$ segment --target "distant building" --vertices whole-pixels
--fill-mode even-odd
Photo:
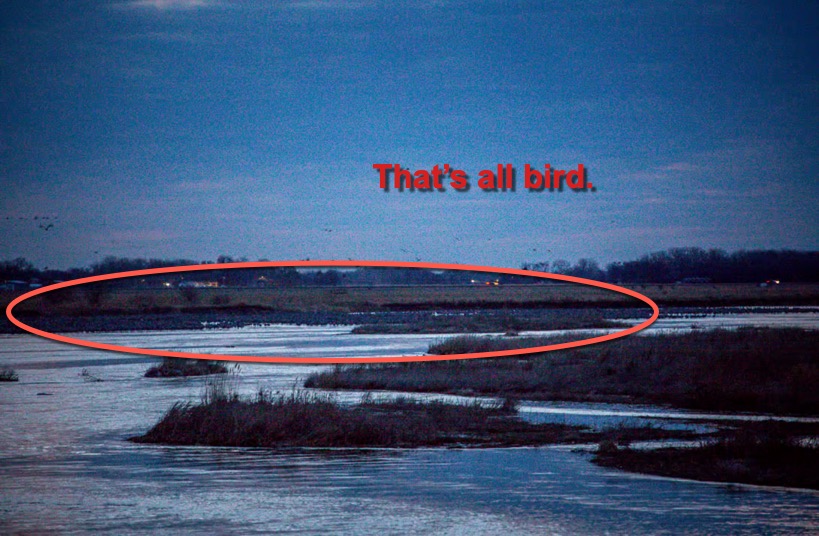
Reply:
[[[711,278],[705,277],[686,277],[676,283],[678,284],[703,284],[712,282]]]
[[[181,281],[178,286],[180,288],[215,288],[219,287],[219,283],[216,281]]]
[[[29,282],[24,281],[20,280],[8,280],[3,283],[0,287],[0,289],[5,290],[17,291],[22,290],[27,290],[31,288],[37,288],[35,287],[31,287]]]

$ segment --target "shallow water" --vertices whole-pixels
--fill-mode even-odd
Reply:
[[[304,533],[565,534],[803,534],[819,532],[819,492],[704,483],[634,475],[597,467],[589,462],[590,453],[567,447],[469,450],[443,449],[351,451],[303,450],[298,451],[135,445],[124,439],[145,432],[175,401],[199,399],[204,379],[150,379],[141,377],[152,359],[80,348],[25,335],[0,336],[0,365],[14,365],[21,381],[0,386],[0,533],[77,532],[98,531],[113,534],[166,532],[253,533]],[[423,352],[432,336],[350,336],[344,327],[275,327],[223,330],[94,334],[107,342],[192,351],[245,353],[305,351],[315,355],[376,355]],[[714,416],[657,407],[595,404],[525,403],[521,414],[530,419],[604,426],[620,423],[637,424],[657,419],[686,423]],[[261,387],[287,391],[319,366],[242,365],[236,388],[247,394]],[[358,393],[340,395],[342,401],[357,399]],[[103,381],[88,381],[82,370]]]
[[[700,311],[663,313],[660,318],[648,329],[655,332],[665,330],[678,330],[753,327],[770,327],[783,328],[787,327],[809,329],[819,329],[819,311],[814,307],[760,307],[726,308],[710,308]]]

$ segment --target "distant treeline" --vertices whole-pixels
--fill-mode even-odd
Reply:
[[[717,249],[706,250],[699,248],[675,248],[665,251],[651,253],[632,261],[611,263],[601,269],[594,260],[582,259],[573,265],[561,260],[524,265],[524,268],[612,282],[631,283],[666,283],[689,282],[738,283],[759,283],[771,280],[786,282],[819,282],[819,251],[765,250],[742,250],[731,253]]]
[[[213,264],[213,270],[155,275],[108,282],[107,286],[126,287],[174,287],[181,286],[260,287],[383,285],[395,285],[468,284],[474,282],[491,285],[499,277],[495,274],[404,268],[379,268],[333,269],[281,267],[219,270],[219,264],[248,261],[247,259],[219,256],[216,262],[185,259],[154,259],[109,257],[86,268],[74,268],[67,270],[38,269],[23,257],[8,261],[0,261],[0,283],[15,281],[27,284],[31,282],[45,284],[104,274],[165,267],[204,264]]]
[[[521,269],[556,273],[616,283],[674,283],[678,282],[757,283],[773,280],[784,282],[819,282],[819,251],[763,250],[739,251],[731,253],[716,249],[706,250],[699,248],[677,248],[651,253],[636,260],[611,263],[602,268],[595,260],[581,259],[574,264],[562,259],[522,264]],[[211,271],[167,274],[124,280],[117,285],[138,286],[177,286],[187,284],[229,286],[313,286],[471,284],[538,283],[543,279],[476,272],[399,268],[313,269],[284,267],[237,270],[219,270],[219,264],[245,260],[220,255]],[[0,283],[11,281],[48,284],[54,282],[110,273],[154,268],[210,263],[206,261],[106,257],[86,268],[74,268],[66,270],[38,269],[24,258],[0,262]]]

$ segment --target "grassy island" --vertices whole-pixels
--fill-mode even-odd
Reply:
[[[164,358],[160,364],[150,367],[145,373],[145,377],[178,377],[199,376],[215,374],[227,373],[228,369],[222,364],[218,362],[195,359],[171,358]]]
[[[577,444],[624,437],[650,439],[680,436],[680,432],[672,433],[653,428],[620,429],[609,432],[593,432],[584,428],[562,424],[533,424],[519,418],[513,404],[509,401],[492,404],[475,402],[466,404],[413,400],[405,398],[378,400],[367,397],[358,405],[341,405],[328,395],[297,391],[282,395],[273,395],[262,391],[250,400],[211,389],[200,404],[179,403],[173,406],[160,421],[143,436],[132,438],[133,442],[185,445],[264,447],[383,448],[439,447],[444,446],[469,447],[531,446],[561,443]]]
[[[813,489],[819,489],[819,447],[815,444],[805,444],[791,434],[780,435],[760,432],[751,427],[716,441],[708,441],[697,447],[689,448],[665,448],[646,450],[618,447],[610,442],[603,445],[594,458],[594,462],[600,465],[628,471],[705,481],[740,483]]]

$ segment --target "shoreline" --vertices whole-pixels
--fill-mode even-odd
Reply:
[[[618,327],[619,323],[616,317],[622,314],[618,309],[597,308],[505,309],[486,310],[478,309],[403,311],[343,312],[312,312],[269,310],[256,307],[216,308],[183,311],[169,311],[100,313],[81,315],[23,313],[15,316],[22,322],[46,331],[66,333],[89,332],[192,330],[235,328],[257,325],[288,324],[317,326],[326,325],[360,327],[360,334],[407,334],[418,333],[447,335],[456,332],[488,332],[503,333],[513,330],[596,328]],[[0,324],[0,333],[26,333],[5,318]]]
[[[442,325],[440,332],[429,329],[431,317],[487,317],[489,321],[476,323],[477,329],[485,330],[494,317],[497,321],[495,333],[504,333],[508,331],[536,331],[531,326],[548,329],[600,329],[622,327],[622,320],[635,317],[648,318],[648,311],[638,308],[604,307],[552,307],[540,309],[443,309],[412,311],[379,311],[357,312],[325,311],[284,311],[249,306],[224,308],[204,308],[185,310],[97,312],[92,314],[45,314],[14,312],[20,321],[46,331],[65,333],[91,332],[195,330],[230,328],[274,324],[358,326],[360,334],[407,334],[418,333],[447,335],[453,333],[451,326]],[[771,304],[755,306],[732,305],[723,306],[674,306],[661,309],[659,319],[691,316],[692,323],[696,323],[698,317],[716,314],[754,314],[754,309],[764,308],[766,314],[786,314],[796,312],[819,313],[819,306]],[[0,334],[27,333],[11,323],[5,315],[0,322]],[[581,322],[573,322],[563,327],[550,327],[548,323],[562,315],[570,319],[578,315]],[[462,322],[463,333],[470,333],[469,322]],[[589,322],[584,322],[583,315],[593,315]],[[518,326],[505,324],[510,318]],[[601,321],[610,325],[596,325]]]
[[[696,330],[686,333],[662,333],[647,337],[626,337],[600,345],[514,357],[502,357],[489,360],[442,361],[390,364],[338,365],[331,370],[309,375],[303,386],[331,390],[375,389],[398,392],[420,392],[501,397],[536,400],[663,404],[694,410],[810,415],[819,415],[819,395],[814,388],[819,365],[815,358],[819,342],[819,331],[794,328],[742,328],[738,330]],[[430,348],[430,353],[455,354],[541,346],[563,341],[560,336],[526,337],[475,337],[467,335],[444,340]]]
[[[450,310],[482,309],[486,310],[591,308],[642,309],[647,307],[641,300],[612,291],[583,285],[560,283],[519,285],[515,284],[487,287],[476,285],[457,285],[286,287],[251,288],[247,287],[190,288],[119,288],[100,283],[65,288],[47,292],[24,301],[16,307],[17,314],[29,313],[78,315],[162,312],[218,311],[232,309],[249,309],[286,312],[406,312],[441,309]],[[788,283],[766,288],[750,283],[730,284],[628,284],[623,287],[637,292],[651,299],[661,307],[794,306],[819,306],[819,283]],[[0,303],[4,307],[25,292],[0,291]]]
[[[770,487],[779,487],[819,491],[819,447],[799,445],[793,436],[786,435],[774,438],[748,428],[735,431],[733,436],[715,441],[705,441],[702,445],[694,447],[663,447],[648,449],[637,449],[609,444],[601,444],[591,461],[599,466],[638,474],[724,484],[739,484]]]

